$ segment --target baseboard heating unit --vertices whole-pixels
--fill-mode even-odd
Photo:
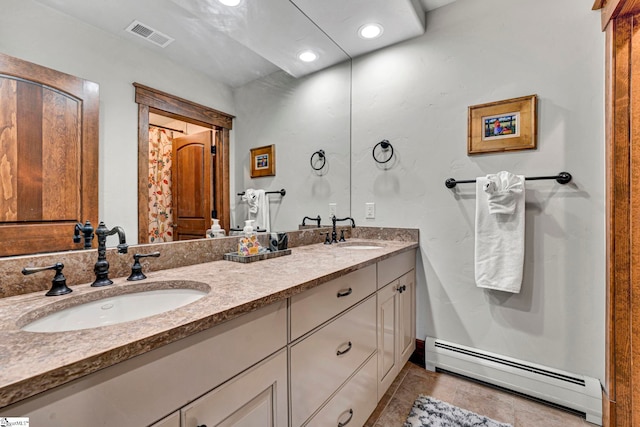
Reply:
[[[602,426],[602,392],[599,380],[589,377],[575,374],[469,347],[433,338],[428,336],[425,341],[425,358],[426,368],[432,371],[439,369],[459,374],[574,410],[586,414],[586,421]]]

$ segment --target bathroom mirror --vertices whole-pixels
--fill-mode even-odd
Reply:
[[[237,194],[251,188],[270,190],[286,189],[286,196],[272,195],[270,205],[272,229],[282,231],[297,229],[303,217],[320,215],[327,225],[330,203],[335,203],[339,217],[350,215],[350,88],[351,68],[349,58],[325,36],[288,0],[258,1],[260,11],[247,13],[255,20],[250,23],[213,13],[213,1],[151,0],[130,1],[42,0],[8,0],[0,17],[0,52],[95,82],[100,85],[99,216],[109,227],[120,225],[125,229],[129,243],[136,243],[138,216],[137,124],[138,114],[132,83],[138,82],[235,116],[230,138],[230,190],[231,226],[239,225],[246,215],[246,205]],[[276,37],[259,37],[273,25],[283,26],[283,18],[291,28],[303,27],[309,31],[309,40],[314,41],[319,32],[324,38],[320,58],[333,58],[322,70],[316,72],[275,63],[276,58],[299,53],[283,52],[285,41]],[[250,175],[250,148],[275,145],[277,164],[276,175],[252,179]],[[136,19],[161,29],[176,40],[163,49],[137,37],[123,32]],[[320,173],[309,168],[309,157],[320,148],[327,154],[327,167]],[[209,49],[194,52],[189,38],[210,40]],[[270,11],[282,15],[277,19],[270,19],[265,15]],[[227,38],[210,38],[216,32],[223,33]],[[166,14],[152,13],[153,8],[162,9]],[[205,26],[205,21],[215,24],[215,28]],[[210,77],[220,70],[220,78]],[[258,20],[262,28],[255,28]]]

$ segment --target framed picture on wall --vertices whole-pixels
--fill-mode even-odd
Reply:
[[[468,155],[518,150],[535,149],[537,145],[536,139],[537,135],[537,95],[521,97],[472,106],[468,107],[468,142],[467,147]]]
[[[269,145],[250,149],[251,171],[251,178],[267,176],[275,176],[275,145]]]

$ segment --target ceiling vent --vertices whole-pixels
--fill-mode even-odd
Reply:
[[[136,35],[145,39],[150,42],[155,44],[163,48],[167,46],[175,40],[172,38],[152,28],[147,25],[135,20],[124,30],[128,32]]]

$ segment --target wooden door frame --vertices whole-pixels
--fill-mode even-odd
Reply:
[[[606,307],[605,378],[603,390],[603,425],[612,427],[640,425],[640,411],[637,406],[640,399],[640,344],[640,249],[640,148],[638,144],[640,135],[640,0],[596,0],[593,10],[601,9],[602,27],[606,34],[605,57],[605,120],[606,166],[606,255],[607,276],[606,291]]]
[[[149,113],[153,112],[201,126],[218,129],[222,136],[216,140],[222,144],[216,144],[216,157],[215,180],[217,198],[215,207],[222,218],[220,222],[221,227],[228,231],[230,224],[229,161],[229,138],[234,116],[149,87],[138,83],[133,83],[135,90],[135,100],[138,105],[138,243],[144,243],[148,242],[148,228],[149,224],[148,209],[149,131]]]

